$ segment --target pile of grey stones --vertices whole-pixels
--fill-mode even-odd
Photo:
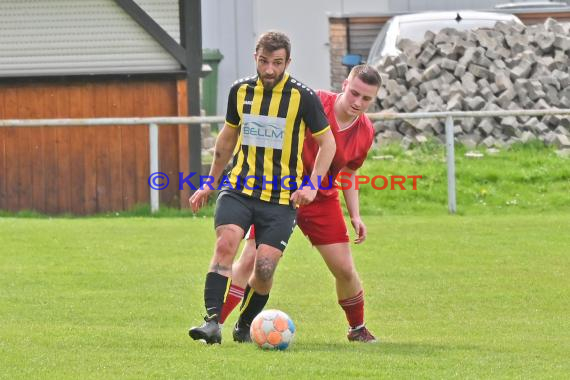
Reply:
[[[460,31],[448,28],[437,33],[427,32],[423,41],[417,42],[406,39],[399,41],[398,47],[403,53],[394,57],[386,57],[375,64],[382,76],[383,84],[378,94],[378,111],[414,113],[415,112],[488,110],[570,109],[570,25],[560,23],[553,19],[547,19],[544,23],[526,26],[512,22],[498,22],[494,28]],[[503,148],[518,142],[541,141],[545,144],[570,152],[570,115],[562,116],[550,115],[537,117],[519,116],[456,119],[454,126],[455,141],[469,147]],[[431,141],[445,141],[444,119],[381,120],[374,123],[379,143],[397,141],[406,147]]]

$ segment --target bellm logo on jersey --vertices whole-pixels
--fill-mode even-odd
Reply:
[[[244,135],[256,136],[264,138],[278,139],[282,139],[284,134],[284,130],[272,125],[267,126],[260,124],[256,122],[252,122],[245,126],[244,124]]]
[[[242,130],[243,137],[242,144],[245,145],[269,148],[278,149],[282,149],[285,132],[286,119],[277,117],[258,115],[243,114],[244,118]]]

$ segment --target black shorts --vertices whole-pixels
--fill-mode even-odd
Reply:
[[[267,202],[231,191],[225,190],[219,193],[216,204],[215,217],[215,228],[221,225],[234,224],[239,226],[246,232],[253,224],[255,227],[255,231],[256,245],[265,244],[284,251],[296,224],[296,209],[288,205],[283,205]]]

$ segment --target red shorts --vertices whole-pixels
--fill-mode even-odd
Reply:
[[[349,242],[349,237],[338,195],[337,197],[321,198],[305,206],[300,207],[297,212],[297,223],[301,230],[308,238],[313,245],[324,245]],[[254,239],[255,235],[253,225],[246,239]]]

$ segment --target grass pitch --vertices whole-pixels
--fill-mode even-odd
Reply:
[[[366,314],[369,328],[382,340],[378,345],[348,344],[344,316],[336,301],[332,278],[318,254],[297,231],[279,267],[268,307],[286,310],[299,328],[293,347],[285,352],[264,352],[251,345],[238,345],[231,340],[231,326],[238,316],[234,313],[226,322],[222,346],[205,346],[189,339],[186,328],[201,321],[203,282],[214,241],[212,218],[134,218],[48,219],[0,218],[0,377],[8,379],[103,379],[292,378],[296,379],[403,378],[565,378],[570,371],[568,356],[570,349],[570,265],[568,228],[570,217],[567,213],[534,216],[434,216],[366,217],[370,237],[363,246],[354,246],[354,254],[366,291]]]

